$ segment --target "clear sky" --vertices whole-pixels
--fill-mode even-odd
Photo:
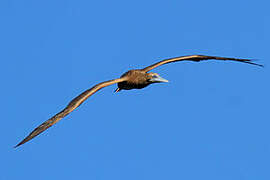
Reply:
[[[134,1],[118,0],[48,0],[44,1],[28,0],[0,0],[0,7],[1,91],[1,145],[0,180],[57,180],[61,179],[70,180],[76,179],[111,180],[181,180],[270,180],[270,113],[269,58],[270,24],[269,1],[228,0],[224,1],[208,0],[201,1],[187,0],[138,0]],[[31,141],[16,149],[12,148],[37,126],[64,108],[71,99],[97,83],[119,77],[124,72],[133,68],[141,68],[165,58],[197,54],[256,59],[267,67],[263,68],[241,63],[209,61],[200,63],[186,62],[165,65],[153,70],[171,82],[162,84],[155,84],[141,90],[122,91],[114,94],[115,85],[105,88],[94,95],[75,111],[55,125]]]

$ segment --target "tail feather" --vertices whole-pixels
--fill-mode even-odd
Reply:
[[[113,92],[117,92],[122,91],[120,90],[122,89],[118,88]]]

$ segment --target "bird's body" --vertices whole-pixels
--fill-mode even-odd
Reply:
[[[134,69],[136,70],[132,70],[128,71],[121,76],[121,78],[125,78],[128,80],[121,82],[120,81],[117,85],[119,90],[117,92],[123,89],[124,90],[136,89],[140,89],[144,88],[152,83],[152,82],[148,81],[150,80],[152,76],[151,75],[156,73],[147,73],[144,71],[140,69]]]
[[[131,70],[129,71],[128,71],[121,76],[121,78],[123,78],[127,77],[128,81],[124,81],[117,84],[119,89],[122,90],[122,89],[126,90],[135,89],[141,89],[147,86],[148,84],[146,80],[146,78],[145,73],[140,70]]]
[[[213,56],[195,55],[190,56],[184,56],[168,59],[161,61],[149,66],[142,69],[138,69],[130,70],[123,74],[120,78],[107,81],[100,83],[85,91],[76,97],[60,112],[46,121],[36,128],[22,141],[18,145],[14,146],[17,147],[21,145],[35,137],[56,123],[82,104],[85,100],[98,91],[103,88],[113,84],[117,83],[118,87],[116,90],[117,93],[121,90],[141,89],[153,83],[168,82],[167,80],[161,77],[156,73],[148,72],[151,70],[159,66],[170,63],[178,61],[185,61],[185,60],[197,62],[205,60],[213,59],[218,60],[225,60],[236,61],[250,64],[260,66],[262,66],[251,61],[253,60],[245,59],[229,58]]]

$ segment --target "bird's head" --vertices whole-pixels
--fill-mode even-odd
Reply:
[[[148,82],[153,83],[170,82],[169,81],[161,77],[159,74],[150,72],[151,73],[147,73],[148,77]]]

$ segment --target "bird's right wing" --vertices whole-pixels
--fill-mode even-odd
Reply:
[[[64,109],[60,112],[48,120],[43,123],[32,131],[25,139],[15,146],[16,147],[17,147],[25,143],[38,135],[56,123],[67,115],[82,104],[84,101],[99,90],[107,86],[117,83],[122,82],[126,80],[125,78],[118,78],[120,79],[116,79],[107,81],[100,83],[85,91],[75,98],[67,105],[65,109]]]
[[[244,63],[246,63],[263,67],[263,65],[255,63],[250,59],[231,58],[223,57],[214,56],[196,55],[191,55],[189,56],[184,56],[167,59],[163,60],[151,65],[146,67],[143,69],[141,69],[145,72],[147,72],[157,67],[162,65],[179,61],[192,61],[197,62],[205,60],[215,60],[232,61],[236,61]]]

